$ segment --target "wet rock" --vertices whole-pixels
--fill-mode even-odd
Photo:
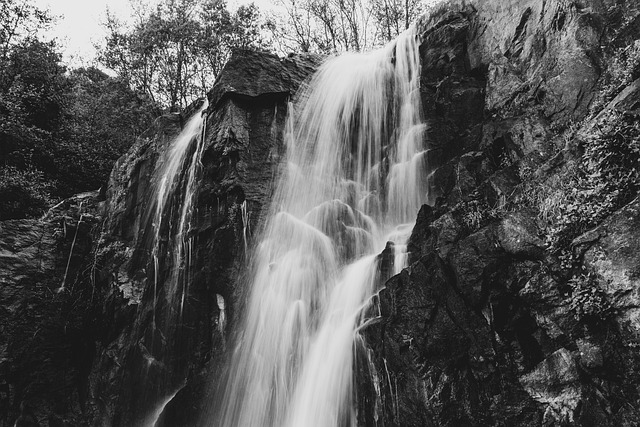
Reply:
[[[99,197],[96,191],[75,196],[60,203],[39,219],[0,221],[0,406],[5,412],[0,412],[0,420],[9,423],[16,420],[21,402],[30,405],[34,411],[33,416],[40,421],[55,411],[62,411],[63,418],[74,418],[87,409],[88,399],[88,385],[86,381],[94,355],[95,300],[92,301],[91,270],[85,270],[86,266],[91,266],[90,259],[94,228],[99,226],[98,215]]]
[[[318,66],[324,58],[319,55],[308,54],[292,55],[286,58],[281,58],[276,55],[266,52],[260,52],[249,50],[240,50],[235,52],[222,71],[209,95],[210,104],[215,106],[227,96],[258,98],[262,96],[292,96],[300,85]]]
[[[603,353],[601,347],[593,343],[592,343],[585,339],[581,339],[576,341],[578,348],[580,360],[581,364],[585,367],[591,369],[598,368],[603,365]]]
[[[418,426],[561,425],[634,426],[640,418],[638,337],[639,321],[638,199],[574,241],[575,271],[565,271],[541,243],[531,202],[537,194],[525,194],[529,178],[544,182],[547,189],[562,183],[556,173],[580,155],[577,138],[597,125],[597,119],[589,119],[569,143],[559,129],[585,118],[606,64],[606,50],[627,46],[639,37],[637,6],[630,1],[488,0],[450,5],[422,22],[421,96],[427,121],[424,159],[431,169],[429,205],[421,209],[409,243],[410,267],[392,278],[392,246],[380,256],[384,288],[379,295],[380,315],[364,331],[373,362],[359,354],[357,371],[376,372],[376,385],[371,378],[357,381],[369,393],[360,405],[364,425]],[[81,222],[78,200],[70,202],[40,221],[2,223],[0,234],[0,359],[9,360],[12,418],[22,398],[37,400],[40,420],[60,406],[79,408],[97,424],[136,425],[150,404],[139,397],[148,392],[152,403],[183,386],[167,406],[158,425],[192,426],[212,383],[206,372],[217,374],[229,331],[242,310],[241,262],[263,220],[284,149],[281,136],[288,100],[321,59],[302,55],[281,59],[269,54],[245,52],[232,58],[209,96],[203,166],[194,227],[193,280],[187,300],[188,312],[176,351],[164,358],[148,342],[153,329],[148,254],[149,225],[145,221],[158,156],[180,131],[190,113],[162,116],[115,166],[101,214],[96,202]],[[586,270],[593,272],[595,285],[617,311],[615,316],[591,324],[578,318],[580,299],[569,278]],[[633,116],[638,113],[639,81],[625,88],[607,107]],[[460,207],[472,201],[484,207],[472,228],[466,223]],[[67,278],[76,285],[74,292],[57,294],[69,259]],[[168,386],[155,379],[170,371],[176,373]],[[530,200],[521,206],[514,202],[515,193]],[[146,366],[156,375],[149,379],[139,368]],[[76,234],[78,251],[69,250]],[[94,403],[88,402],[89,379]],[[227,308],[223,320],[219,299]],[[94,342],[99,356],[92,359]],[[71,316],[60,322],[60,312]],[[332,232],[339,239],[344,229]]]
[[[463,236],[463,225],[458,222],[451,213],[446,213],[436,220],[433,224],[434,233],[436,237],[435,249],[442,258],[446,258],[456,242]]]
[[[500,170],[494,173],[485,180],[480,187],[485,203],[489,206],[494,206],[500,209],[504,207],[508,200],[512,199],[517,190],[517,186],[521,183],[513,168],[510,167]]]
[[[435,244],[432,228],[432,224],[436,215],[433,208],[428,205],[423,205],[418,213],[415,225],[407,244],[407,249],[409,253],[409,264],[412,263],[424,254],[432,250]]]
[[[561,172],[580,159],[580,140],[598,125],[598,112],[585,119],[602,81],[610,43],[618,36],[627,43],[638,38],[637,6],[629,2],[505,1],[489,0],[472,4],[455,2],[425,20],[422,79],[422,99],[429,126],[425,142],[429,148],[431,207],[421,209],[409,244],[411,267],[388,281],[379,298],[383,317],[366,333],[377,362],[385,425],[634,425],[640,417],[636,372],[640,361],[634,351],[637,345],[638,316],[633,304],[638,302],[636,244],[632,241],[637,233],[637,200],[573,242],[573,270],[568,271],[543,243],[544,224],[528,181],[537,180],[546,191],[563,184]],[[581,294],[572,278],[588,271],[595,273],[593,284],[621,314],[589,322],[579,315],[597,301]],[[636,114],[639,84],[635,81],[607,106],[624,114]],[[568,124],[586,119],[575,136],[561,132]]]
[[[605,12],[601,6],[593,4],[592,9],[577,7],[569,2],[557,1],[548,2],[535,0],[522,1],[512,0],[502,1],[492,0],[479,3],[477,7],[477,19],[474,26],[476,37],[470,41],[470,61],[473,67],[489,63],[487,107],[493,111],[502,111],[510,115],[517,114],[520,106],[533,100],[545,117],[562,122],[584,115],[593,96],[600,69],[593,59],[593,52],[599,48],[598,35],[603,31],[599,13]]]
[[[473,307],[480,307],[486,300],[491,284],[495,281],[504,258],[504,252],[499,243],[496,227],[486,227],[460,241],[459,241],[449,253],[447,258],[455,275],[457,287]]]
[[[520,212],[509,214],[504,220],[502,220],[498,228],[498,240],[501,247],[509,254],[513,256],[520,256],[534,259],[543,256],[545,247],[543,242],[538,236],[539,232],[537,226],[530,213]]]
[[[542,362],[531,372],[520,377],[520,382],[533,399],[545,405],[544,422],[549,423],[567,424],[575,421],[574,414],[581,401],[582,395],[577,366],[569,351],[563,348],[555,352]]]
[[[420,23],[423,41],[420,48],[422,64],[421,72],[422,100],[425,117],[429,117],[429,128],[425,135],[425,143],[428,150],[428,161],[429,169],[435,171],[429,179],[430,195],[431,202],[443,194],[448,194],[455,183],[455,166],[451,160],[476,147],[481,138],[486,80],[484,75],[471,67],[469,63],[467,41],[472,33],[471,29],[474,13],[473,7],[465,7],[442,11],[442,15],[434,16]]]

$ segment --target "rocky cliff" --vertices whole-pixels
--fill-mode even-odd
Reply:
[[[474,2],[447,2],[419,23],[422,37],[421,95],[428,126],[426,141],[431,203],[420,210],[409,244],[411,266],[382,284],[377,303],[381,311],[365,332],[371,362],[357,360],[359,416],[362,425],[419,426],[637,425],[640,416],[640,338],[639,261],[640,80],[640,8],[631,0],[486,0]],[[0,238],[1,322],[0,421],[16,419],[21,401],[29,402],[38,418],[118,426],[140,425],[156,414],[160,426],[193,426],[217,375],[233,325],[243,305],[242,269],[246,250],[263,220],[280,156],[288,100],[319,62],[314,57],[279,59],[271,55],[246,52],[233,57],[210,93],[194,225],[191,279],[178,343],[149,345],[156,321],[147,216],[159,156],[198,106],[180,115],[163,116],[116,165],[105,193],[78,196],[53,209],[42,221],[4,221]],[[154,412],[175,394],[162,413]]]
[[[41,421],[49,419],[51,425],[64,417],[71,422],[80,422],[80,413],[86,410],[89,402],[89,389],[88,378],[95,353],[95,333],[100,316],[91,309],[100,297],[96,287],[96,271],[92,250],[100,223],[100,196],[97,192],[78,195],[59,204],[38,220],[11,220],[0,222],[0,426],[12,425],[19,413],[22,401],[27,406],[23,412],[34,411]]]
[[[410,240],[411,266],[385,284],[379,295],[381,317],[367,332],[382,389],[381,399],[362,399],[364,423],[407,426],[448,425],[527,425],[636,425],[640,419],[638,332],[638,188],[638,81],[638,6],[633,2],[581,1],[525,1],[490,1],[450,5],[423,22],[422,71],[423,101],[430,128],[427,143],[431,148],[433,206],[423,206]],[[365,381],[361,388],[375,389]]]

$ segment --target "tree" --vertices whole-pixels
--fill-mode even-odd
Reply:
[[[37,33],[51,23],[52,19],[48,12],[40,9],[36,7],[27,0],[0,0],[0,59],[5,59],[12,46],[26,38],[34,38]]]
[[[0,175],[3,179],[0,183],[0,220],[25,215],[36,215],[47,206],[51,199],[50,194],[51,184],[44,174],[55,169],[52,153],[62,114],[65,88],[64,67],[59,64],[60,56],[56,51],[54,44],[42,42],[36,39],[28,38],[15,45],[10,46],[5,58],[1,59],[0,76]]]
[[[391,40],[398,36],[401,32],[408,28],[411,23],[425,10],[425,6],[421,0],[371,0],[375,19],[379,37],[384,42]]]
[[[38,34],[50,21],[47,15],[25,2],[0,0],[4,7],[0,12],[0,145],[0,219],[16,218],[39,215],[59,197],[67,197],[76,192],[98,189],[107,178],[114,162],[132,143],[158,113],[158,108],[147,98],[131,90],[127,84],[94,68],[68,71],[61,63],[61,55],[55,42],[39,40]]]
[[[357,51],[369,49],[375,45],[370,33],[371,25],[371,12],[367,3],[359,0],[279,0],[279,4],[285,12],[285,16],[272,16],[267,22],[267,27],[272,34],[273,43],[280,52],[294,51],[330,53],[351,50]]]
[[[232,50],[260,46],[260,34],[258,22],[258,10],[254,5],[242,6],[233,14],[228,11],[223,0],[163,0],[154,11],[146,15],[140,15],[137,23],[130,29],[126,29],[110,16],[106,24],[109,35],[100,57],[103,64],[115,71],[135,89],[146,93],[149,97],[173,111],[186,107],[196,98],[204,95],[223,66]]]
[[[390,41],[407,28],[425,9],[424,0],[277,0],[284,11],[284,16],[272,15],[267,21],[267,29],[271,32],[273,43],[276,49],[283,53],[294,51],[330,53],[346,51],[355,51],[368,50]]]
[[[3,63],[0,73],[0,155],[0,163],[15,166],[23,169],[32,168],[44,171],[52,168],[51,154],[54,134],[59,128],[63,107],[66,82],[64,75],[65,69],[60,63],[60,54],[56,52],[54,44],[42,42],[36,39],[27,39],[12,47]]]
[[[65,95],[64,120],[54,152],[57,165],[55,179],[64,186],[57,193],[64,197],[79,192],[99,188],[105,184],[114,163],[130,146],[159,114],[158,106],[145,96],[131,90],[127,84],[120,79],[109,76],[95,67],[73,69],[68,75],[69,88]]]

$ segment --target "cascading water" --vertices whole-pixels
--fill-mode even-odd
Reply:
[[[135,423],[146,427],[154,427],[165,406],[186,383],[185,374],[176,361],[176,355],[180,350],[180,337],[186,298],[192,278],[190,269],[194,242],[191,231],[195,208],[196,193],[201,167],[201,159],[204,146],[203,133],[207,123],[202,117],[207,107],[206,102],[187,122],[180,133],[172,142],[158,162],[154,175],[154,189],[152,202],[147,214],[150,222],[151,240],[150,244],[151,260],[148,289],[154,299],[150,324],[143,323],[141,327],[146,328],[139,334],[135,334],[141,354],[146,361],[142,369],[142,376],[147,386],[134,403],[137,414]]]
[[[201,165],[201,158],[204,145],[202,133],[205,127],[205,122],[201,116],[207,105],[206,101],[196,114],[192,116],[184,128],[174,141],[161,162],[156,174],[157,185],[153,224],[154,231],[152,257],[154,264],[154,298],[158,297],[158,285],[162,259],[168,255],[173,258],[164,262],[170,269],[168,277],[168,286],[165,290],[168,308],[173,310],[179,306],[178,315],[184,310],[184,300],[188,284],[187,277],[179,277],[188,273],[192,248],[192,240],[189,235],[194,208],[194,203],[198,169]],[[173,241],[163,247],[163,234],[166,230],[173,237]],[[178,194],[182,194],[182,200],[173,207],[170,202]],[[172,209],[178,209],[177,224],[172,224],[174,217]],[[179,304],[174,304],[175,298],[179,298]]]
[[[327,61],[315,75],[290,111],[286,133],[287,159],[280,177],[262,238],[251,258],[252,283],[244,323],[231,360],[227,379],[207,425],[231,427],[302,426],[340,426],[356,424],[353,377],[354,346],[364,319],[364,311],[378,286],[379,254],[389,241],[397,243],[395,272],[404,266],[406,249],[402,250],[420,206],[426,201],[426,174],[419,86],[420,66],[416,32],[412,28],[384,49],[366,54],[346,54]]]

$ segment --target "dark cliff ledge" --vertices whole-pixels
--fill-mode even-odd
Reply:
[[[281,58],[271,53],[246,50],[240,50],[235,52],[225,67],[208,95],[210,105],[215,106],[229,96],[241,98],[245,97],[254,98],[273,96],[283,96],[288,97],[292,96],[303,81],[315,70],[322,60],[321,56],[312,54],[298,55],[292,55],[286,58]]]
[[[376,388],[364,379],[358,385],[371,393],[359,402],[362,425],[426,426],[634,426],[640,419],[640,356],[636,350],[640,343],[638,216],[640,118],[638,114],[640,65],[638,49],[640,9],[633,1],[489,0],[474,2],[450,2],[422,23],[422,97],[429,128],[432,206],[423,206],[410,240],[410,267],[388,281],[379,295],[382,318],[367,329],[367,340],[373,350],[381,391],[378,401],[370,397]]]

